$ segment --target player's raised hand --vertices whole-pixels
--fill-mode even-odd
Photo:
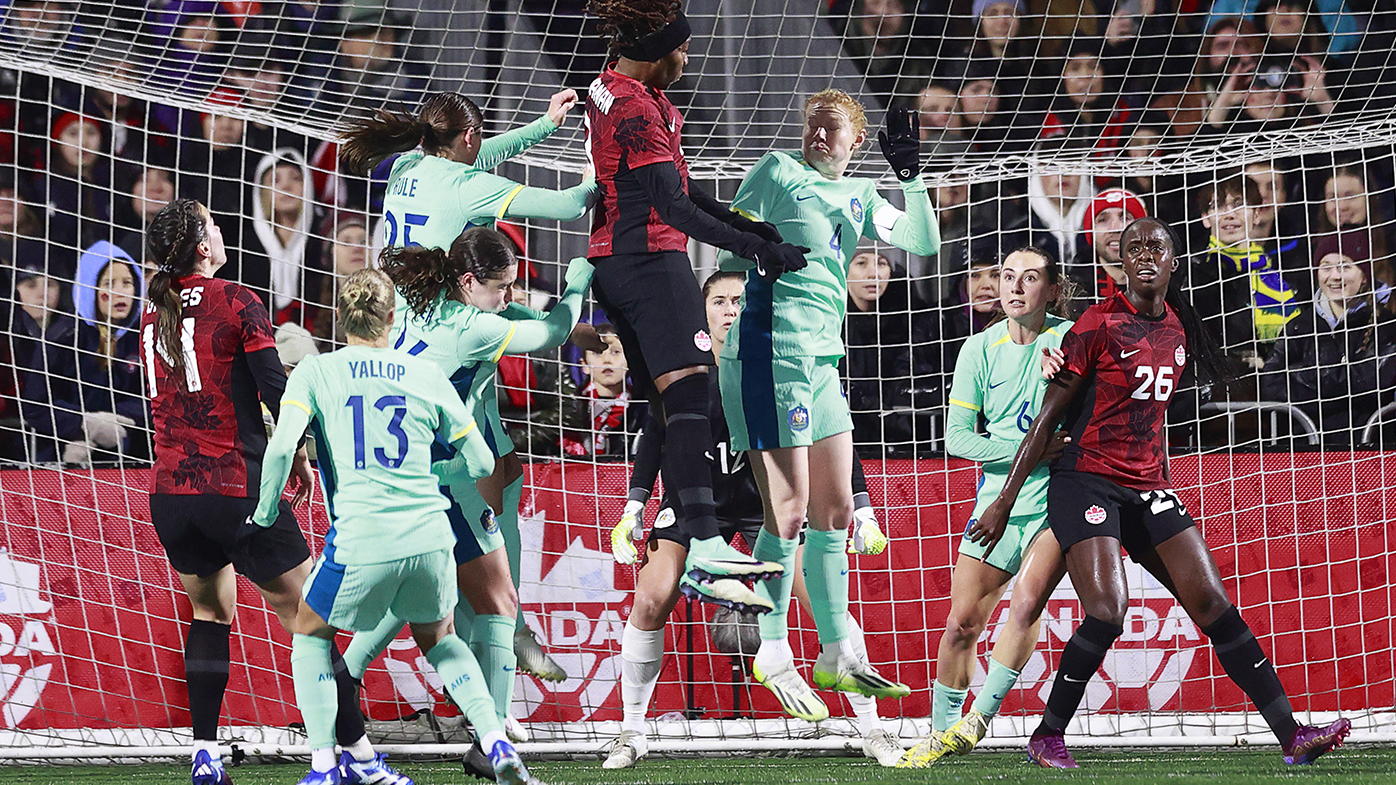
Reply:
[[[1059,430],[1049,438],[1046,450],[1039,462],[1042,463],[1051,463],[1058,459],[1072,440],[1066,431]]]
[[[887,111],[885,127],[878,135],[878,140],[881,151],[899,180],[904,182],[912,180],[921,172],[920,155],[919,115],[906,107],[892,107]]]
[[[644,503],[634,500],[627,500],[621,518],[612,530],[610,538],[612,555],[616,562],[625,565],[632,565],[637,561],[638,551],[634,543],[640,541],[643,537],[644,523],[643,519]]]
[[[609,348],[609,344],[601,338],[599,333],[593,325],[585,322],[579,322],[572,330],[568,340],[579,349],[598,353],[604,352]]]
[[[808,263],[805,257],[811,249],[786,243],[764,242],[754,254],[753,260],[757,274],[767,281],[774,281],[786,272],[797,271],[806,267]]]
[[[1041,369],[1042,375],[1045,380],[1051,380],[1064,366],[1064,353],[1058,348],[1045,347],[1042,351],[1043,355],[1041,362]]]
[[[570,109],[578,103],[578,95],[575,90],[566,89],[551,95],[547,116],[560,128]]]
[[[314,486],[314,474],[309,462],[307,450],[303,445],[296,452],[293,459],[292,468],[290,479],[294,491],[291,504],[293,508],[302,506],[308,501]]]

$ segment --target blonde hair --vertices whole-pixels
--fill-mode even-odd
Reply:
[[[378,269],[366,268],[350,275],[341,287],[338,308],[339,321],[347,333],[366,340],[375,340],[383,334],[391,322],[395,301],[395,296],[392,283],[388,276]]]
[[[848,116],[853,127],[855,134],[863,131],[866,125],[866,116],[864,108],[861,103],[845,92],[841,90],[830,88],[819,92],[809,97],[804,106],[804,115],[806,119],[815,108],[830,108],[844,111]]]

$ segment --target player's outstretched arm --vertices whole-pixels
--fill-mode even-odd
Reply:
[[[526,187],[516,192],[499,217],[515,219],[541,219],[567,221],[580,219],[599,200],[600,190],[594,179],[587,179],[579,185],[560,190]]]
[[[549,108],[545,115],[528,124],[483,141],[474,166],[480,169],[489,170],[545,140],[559,129],[567,113],[579,101],[575,90],[567,89],[554,94],[551,98]]]
[[[265,528],[272,527],[278,515],[278,505],[290,475],[295,454],[311,420],[311,413],[306,402],[287,398],[282,400],[277,425],[264,453],[258,504],[252,518],[252,522]]]
[[[514,320],[527,313],[529,317],[514,322],[514,330],[500,354],[522,354],[555,348],[567,341],[580,318],[583,304],[594,274],[594,267],[584,258],[579,257],[571,260],[568,266],[565,279],[566,287],[557,304],[539,319],[536,312],[523,307],[506,309],[503,316],[508,319]]]
[[[916,254],[926,256],[938,254],[941,242],[938,224],[921,171],[920,158],[919,115],[904,107],[888,109],[886,126],[878,135],[880,150],[899,181],[905,197],[906,213],[881,206],[871,216],[879,239]]]

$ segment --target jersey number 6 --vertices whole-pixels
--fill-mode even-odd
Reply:
[[[390,458],[382,447],[374,447],[374,457],[380,465],[390,469],[399,468],[406,457],[408,445],[408,437],[401,424],[407,412],[405,396],[397,395],[382,396],[372,406],[380,412],[392,408],[391,418],[386,428],[389,434],[396,438],[398,444],[397,455]],[[355,450],[355,469],[366,469],[365,423],[364,414],[364,399],[362,395],[355,395],[348,399],[346,406],[352,409]]]

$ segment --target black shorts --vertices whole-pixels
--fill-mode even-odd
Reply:
[[[1100,475],[1070,471],[1052,472],[1048,494],[1048,522],[1064,554],[1078,542],[1097,537],[1111,537],[1120,542],[1135,559],[1179,533],[1196,525],[1172,489],[1142,491],[1126,488]]]
[[[686,550],[690,547],[691,535],[684,524],[676,519],[671,508],[667,506],[662,505],[649,534],[649,540],[667,540],[677,543]],[[755,547],[757,537],[763,524],[762,520],[729,520],[718,518],[719,532],[725,541],[730,542],[738,533],[742,536],[749,550]]]
[[[177,572],[207,578],[232,563],[236,571],[254,583],[261,584],[280,576],[309,558],[310,551],[289,503],[284,499],[279,502],[279,514],[273,526],[267,529],[245,521],[257,507],[257,499],[207,495],[150,494],[149,500],[152,522],[172,566]]]
[[[661,252],[650,254],[620,254],[591,260],[596,269],[592,292],[614,326],[624,348],[631,378],[641,396],[650,397],[654,391],[653,379],[666,373],[688,367],[713,365],[711,338],[708,334],[704,302],[688,256],[680,252]]]

